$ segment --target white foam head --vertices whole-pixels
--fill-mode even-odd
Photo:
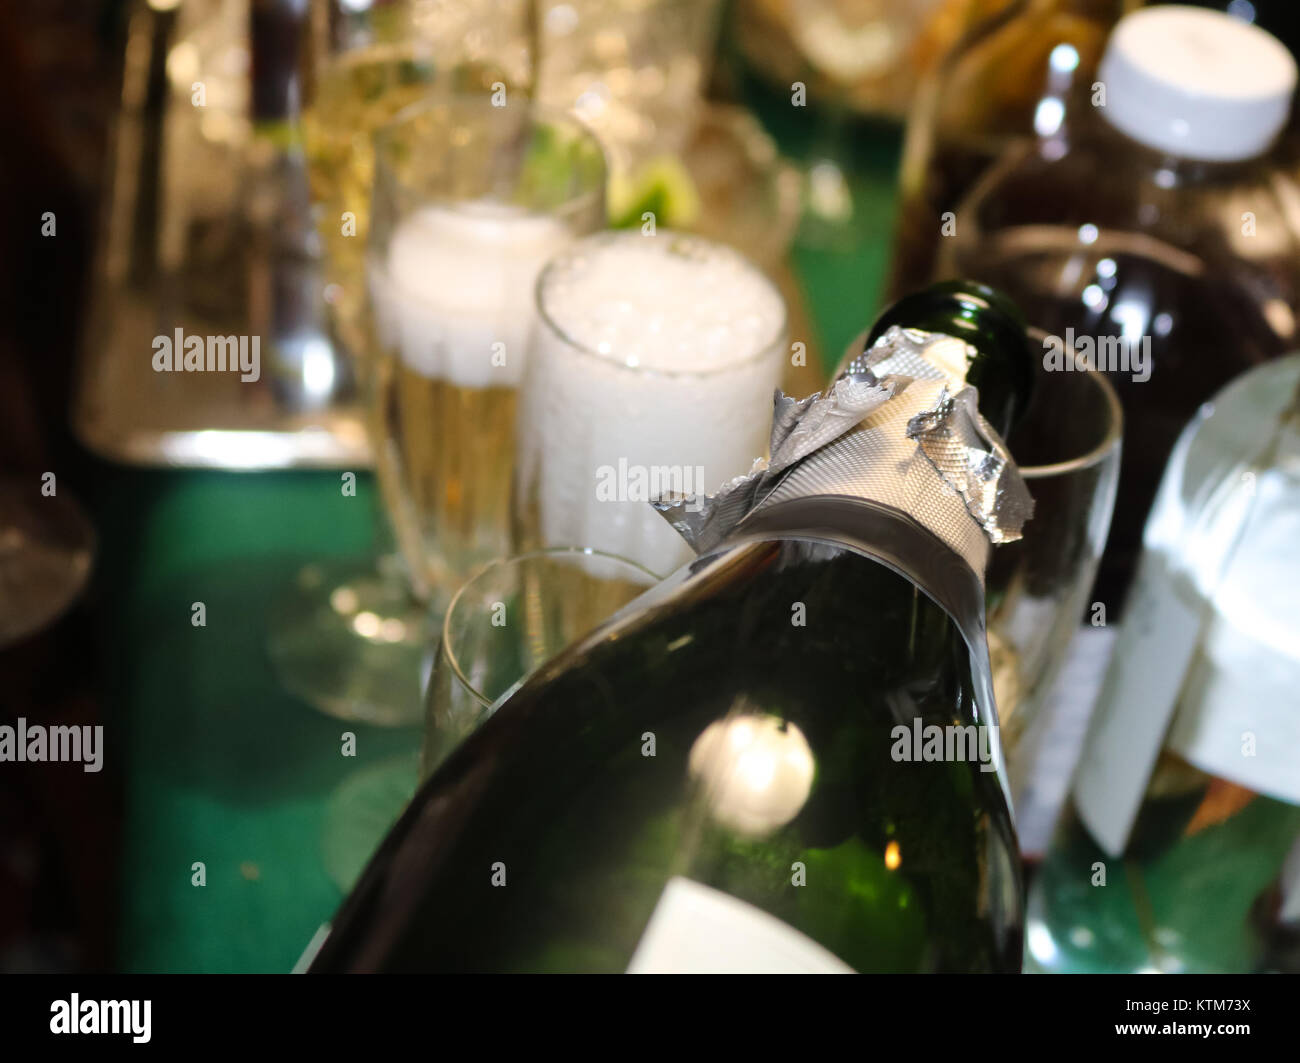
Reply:
[[[382,341],[396,348],[404,365],[422,375],[466,387],[517,386],[521,379],[534,309],[533,288],[544,262],[573,238],[559,219],[503,203],[475,201],[451,206],[427,206],[404,219],[393,233],[379,267],[370,271],[373,301]]]
[[[771,422],[773,392],[779,383],[784,360],[785,307],[778,291],[758,270],[732,249],[697,238],[661,231],[651,238],[638,232],[602,233],[580,241],[548,265],[538,280],[539,317],[523,396],[520,471],[526,491],[536,490],[545,545],[583,545],[620,555],[664,575],[691,556],[688,548],[646,501],[647,492],[712,493],[726,480],[749,471],[754,459],[765,454]]]
[[[578,346],[629,367],[671,372],[705,373],[750,360],[780,337],[786,315],[782,299],[770,281],[734,250],[696,237],[662,231],[651,237],[634,231],[601,234],[585,239],[550,263],[538,284],[538,301],[543,314],[557,331]]]

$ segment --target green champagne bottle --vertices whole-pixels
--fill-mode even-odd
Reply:
[[[794,402],[778,395],[769,468],[728,487],[696,512],[679,501],[659,505],[701,555],[533,675],[431,776],[375,855],[313,962],[312,971],[699,972],[880,971],[1019,971],[1021,959],[1022,889],[1015,836],[1002,775],[983,624],[982,574],[992,542],[1016,536],[1029,500],[995,433],[979,415],[965,378],[977,370],[1007,419],[1025,402],[1029,344],[1015,315],[988,291],[954,286],[918,296],[925,329],[891,327],[845,369],[828,394]],[[909,327],[905,300],[886,319]]]

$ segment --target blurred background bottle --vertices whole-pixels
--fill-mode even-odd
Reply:
[[[1143,560],[1074,785],[1073,798],[1031,896],[1027,942],[1033,964],[1060,971],[1243,971],[1262,968],[1299,970],[1300,863],[1300,626],[1294,605],[1300,562],[1294,545],[1300,535],[1300,355],[1292,355],[1248,372],[1204,405],[1176,445],[1147,526]]]
[[[813,99],[835,102],[854,113],[901,120],[906,117],[922,79],[972,23],[1014,4],[1015,0],[740,0],[732,5],[731,25],[736,45],[756,74],[788,93],[793,82],[802,82]]]
[[[954,212],[972,186],[1007,150],[1043,136],[1059,136],[1075,112],[1088,109],[1088,98],[1108,32],[1124,11],[1138,6],[1138,0],[970,0],[966,8],[966,31],[942,59],[933,65],[918,87],[904,145],[900,181],[900,205],[887,293],[890,300],[931,281],[942,240],[945,212]]]
[[[249,7],[250,89],[250,137],[243,170],[237,181],[242,212],[232,231],[231,259],[244,262],[248,331],[266,343],[264,375],[278,406],[288,409],[327,407],[355,387],[349,357],[333,342],[328,325],[321,243],[314,227],[302,133],[307,27],[304,10],[292,0],[252,0]]]
[[[1294,222],[1297,187],[1265,157],[1287,120],[1296,83],[1296,63],[1284,46],[1262,30],[1221,13],[1167,4],[1126,15],[1109,39],[1087,110],[1072,112],[1069,124],[1052,119],[1066,112],[1039,106],[1037,140],[1005,155],[955,211],[955,231],[941,242],[938,274],[969,276],[1009,292],[1031,322],[1105,368],[1125,407],[1126,439],[1115,517],[1094,594],[1110,610],[1120,609],[1141,548],[1142,528],[1173,443],[1201,402],[1238,373],[1292,348],[1295,339],[1300,253]]]
[[[352,355],[366,357],[364,329],[359,322],[365,291],[363,262],[369,229],[370,196],[374,178],[373,133],[406,107],[434,93],[490,93],[501,85],[507,98],[531,94],[533,67],[527,0],[500,0],[491,7],[482,0],[451,0],[435,4],[410,0],[363,6],[341,0],[322,0],[311,9],[309,101],[303,118],[313,204],[328,263],[334,324]]]

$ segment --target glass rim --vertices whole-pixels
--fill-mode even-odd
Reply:
[[[1072,365],[1076,367],[1069,371],[1075,375],[1086,375],[1091,382],[1101,390],[1108,415],[1108,427],[1101,441],[1082,455],[1062,461],[1029,466],[1016,465],[1023,479],[1045,479],[1077,472],[1096,466],[1109,458],[1112,452],[1122,444],[1123,416],[1122,403],[1105,373],[1093,367],[1077,368],[1078,358],[1071,347],[1066,349]],[[869,326],[854,337],[841,359],[840,368],[844,365],[850,356],[860,352],[870,331]],[[1032,341],[1040,343],[1051,334],[1036,326],[1026,326],[1026,334]],[[834,372],[827,387],[833,383],[835,376]]]
[[[731,245],[692,233],[663,227],[651,237],[640,235],[638,229],[605,229],[582,236],[548,260],[539,272],[533,287],[533,303],[538,323],[549,330],[570,350],[588,359],[626,373],[672,379],[699,379],[744,369],[760,363],[768,355],[785,344],[790,314],[785,298],[776,284],[760,267]],[[776,297],[781,313],[774,334],[751,355],[724,365],[700,369],[658,369],[639,365],[631,366],[611,355],[602,353],[578,341],[556,322],[543,302],[543,286],[553,270],[583,246],[634,238],[657,239],[662,236],[672,239],[684,239],[713,248],[719,248],[734,256],[756,275]]]
[[[1088,380],[1101,391],[1108,417],[1107,428],[1100,442],[1082,455],[1058,462],[1018,467],[1024,480],[1041,480],[1070,474],[1094,467],[1107,460],[1121,446],[1123,430],[1123,409],[1117,393],[1103,371],[1091,366],[1079,366],[1078,357],[1071,346],[1065,349],[1072,367],[1068,372]],[[1050,335],[1041,327],[1029,326],[1025,333],[1033,340],[1040,343]]]
[[[595,149],[595,157],[600,160],[600,179],[543,213],[549,216],[563,219],[591,207],[594,201],[599,201],[604,222],[604,201],[610,172],[608,154],[603,143],[591,127],[571,111],[540,104],[529,98],[524,126],[532,131],[546,125],[566,128],[575,134],[576,139]],[[473,105],[491,107],[489,95],[483,93],[452,92],[430,94],[403,107],[374,129],[369,136],[374,155],[375,182],[377,189],[380,165],[389,170],[384,160],[385,143],[396,137],[399,127],[408,126],[422,115],[441,109],[469,111]],[[427,203],[434,206],[441,201],[432,197]],[[464,196],[452,202],[465,202]]]
[[[615,562],[651,578],[652,584],[660,582],[663,578],[637,562],[621,556],[594,548],[561,546],[538,549],[494,559],[481,565],[472,572],[456,590],[449,602],[440,627],[440,654],[445,657],[455,677],[469,694],[485,708],[490,708],[495,702],[480,691],[466,675],[456,652],[450,630],[453,615],[462,597],[479,579],[488,574],[522,562],[580,556]]]

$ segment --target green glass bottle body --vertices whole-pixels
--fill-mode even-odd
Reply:
[[[1020,968],[1022,893],[1015,834],[997,764],[994,710],[981,668],[983,628],[979,576],[908,516],[840,496],[820,496],[759,510],[715,550],[688,565],[533,676],[432,775],[373,859],[313,964],[313,970],[552,971],[702,970],[1015,971]],[[957,731],[972,743],[957,756],[922,756],[920,737]],[[989,366],[1015,365],[1026,353],[1023,337],[1008,350],[985,350]],[[946,590],[933,585],[936,557]]]

